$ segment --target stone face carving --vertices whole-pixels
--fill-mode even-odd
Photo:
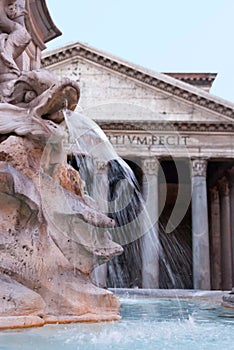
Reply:
[[[2,0],[0,4],[0,92],[1,96],[0,111],[0,285],[1,294],[12,290],[14,298],[0,303],[0,312],[1,316],[43,316],[46,322],[63,322],[63,316],[77,316],[77,320],[105,320],[118,319],[119,303],[112,293],[100,289],[92,284],[89,276],[94,268],[122,252],[122,248],[109,238],[108,228],[113,228],[115,222],[86,202],[83,189],[84,185],[77,170],[67,164],[67,155],[62,146],[66,132],[63,124],[64,116],[62,112],[64,106],[74,111],[79,99],[79,88],[76,82],[66,79],[60,81],[51,73],[43,69],[26,72],[21,72],[17,65],[16,60],[22,53],[30,40],[30,34],[26,31],[22,17],[26,14],[23,1]],[[0,319],[0,329],[4,324],[4,320]],[[33,319],[28,321],[30,326],[34,323]],[[35,317],[35,326],[39,318]],[[12,307],[13,301],[17,308]]]
[[[63,119],[62,109],[67,105],[69,109],[73,109],[76,107],[79,97],[79,87],[76,83],[67,79],[60,81],[51,73],[44,70],[37,70],[24,73],[14,82],[11,92],[7,97],[5,95],[5,103],[0,104],[0,134],[6,134],[15,133],[18,135],[31,135],[47,139],[55,132],[58,127],[58,125]]]

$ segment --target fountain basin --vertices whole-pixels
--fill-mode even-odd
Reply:
[[[224,292],[179,291],[180,295],[184,294],[182,298],[175,298],[177,291],[137,290],[119,290],[117,294],[120,295],[122,320],[115,322],[82,323],[67,325],[47,325],[42,328],[14,331],[1,331],[0,336],[0,348],[5,350],[30,349],[40,350],[45,349],[49,350],[54,348],[66,350],[81,349],[89,350],[110,349],[126,350],[130,348],[139,349],[180,349],[218,349],[222,348],[233,349],[234,310],[223,308],[220,303]],[[175,297],[169,297],[170,293]],[[161,294],[160,298],[155,295]]]

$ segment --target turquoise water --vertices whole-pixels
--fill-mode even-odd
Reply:
[[[138,299],[121,299],[121,308],[122,320],[118,322],[87,324],[57,325],[49,325],[42,328],[13,331],[5,331],[0,333],[0,350],[82,350],[103,350],[107,349],[120,350],[153,350],[157,349],[190,350],[222,349],[229,350],[234,349],[234,312],[211,303],[171,299]]]

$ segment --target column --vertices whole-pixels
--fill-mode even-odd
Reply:
[[[232,287],[232,267],[231,244],[231,226],[230,222],[231,218],[230,213],[230,195],[229,184],[226,177],[224,177],[218,181],[219,185],[220,197],[220,215],[221,237],[221,251],[222,273],[222,290],[230,290]]]
[[[109,188],[108,173],[108,162],[99,160],[100,159],[94,159],[94,174],[93,183],[92,196],[94,200],[98,203],[98,209],[103,213],[108,213],[108,192]],[[97,286],[106,287],[107,273],[107,263],[98,266],[94,269],[92,273],[92,277],[94,280]]]
[[[192,227],[193,261],[193,279],[194,289],[209,290],[210,288],[210,267],[209,244],[208,216],[207,190],[206,177],[207,164],[207,160],[201,159],[193,159],[192,162]]]
[[[159,249],[158,226],[158,173],[159,163],[157,159],[153,157],[149,157],[142,160],[143,180],[143,196],[145,200],[146,206],[151,222],[151,227],[141,238],[142,266],[142,288],[159,288]]]
[[[229,175],[228,180],[229,180],[230,194],[230,213],[231,219],[230,217],[231,229],[231,244],[232,250],[231,248],[232,260],[232,288],[234,285],[234,166],[232,169],[228,171]]]
[[[211,275],[212,289],[216,290],[220,290],[221,288],[221,246],[220,213],[220,209],[219,192],[216,186],[210,189],[210,197],[211,219],[211,224],[210,228],[211,236]]]

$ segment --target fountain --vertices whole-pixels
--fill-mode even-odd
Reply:
[[[92,274],[95,268],[122,254],[123,246],[143,236],[142,250],[146,248],[146,240],[155,244],[153,253],[158,252],[162,261],[165,260],[152,223],[140,195],[136,180],[131,170],[115,152],[99,127],[89,119],[74,110],[78,104],[80,92],[78,84],[68,79],[59,81],[52,73],[41,69],[22,71],[15,62],[29,45],[30,35],[24,25],[23,17],[27,14],[23,1],[6,1],[0,2],[0,41],[3,48],[0,52],[0,85],[1,89],[0,118],[0,280],[0,329],[23,328],[46,325],[41,329],[0,332],[0,349],[8,349],[39,349],[108,349],[127,349],[131,346],[135,349],[154,349],[158,346],[169,349],[196,349],[203,344],[205,348],[232,348],[233,313],[221,308],[223,293],[219,291],[212,293],[206,291],[123,289],[118,288],[115,292],[120,299],[122,320],[118,322],[93,322],[120,320],[120,301],[111,291],[99,287],[94,283]],[[145,263],[143,274],[145,284],[151,288],[150,271]],[[233,293],[224,298],[225,306],[233,306]],[[155,263],[148,245],[144,255],[148,255],[147,263]],[[107,163],[112,183],[108,190]],[[171,246],[179,246],[175,237],[171,238]],[[169,267],[165,266],[165,273],[172,275]],[[66,326],[57,323],[80,323]],[[200,304],[190,299],[204,300]]]
[[[24,24],[23,18],[27,13],[24,6],[24,1],[5,1],[0,2],[0,40],[1,44],[0,61],[0,85],[1,89],[0,104],[0,244],[0,328],[7,328],[37,326],[47,323],[86,321],[119,320],[119,301],[110,291],[99,288],[93,284],[90,275],[95,267],[122,253],[122,247],[110,239],[108,232],[115,225],[114,221],[101,212],[85,195],[83,182],[78,172],[67,163],[67,155],[66,144],[69,138],[67,127],[64,121],[64,109],[74,110],[78,103],[80,92],[77,83],[68,79],[58,80],[56,76],[45,70],[39,69],[23,71],[17,66],[17,61],[29,45],[31,37]]]

